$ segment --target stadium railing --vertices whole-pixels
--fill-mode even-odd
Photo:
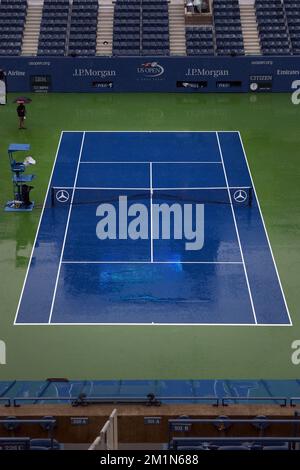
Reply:
[[[118,450],[118,430],[117,411],[118,410],[114,409],[109,418],[104,425],[100,431],[99,435],[94,441],[91,445],[88,450]]]
[[[217,397],[193,396],[156,396],[151,393],[146,396],[134,396],[130,397],[114,396],[86,396],[82,394],[77,397],[64,396],[54,397],[35,396],[17,397],[0,397],[0,406],[2,402],[7,407],[19,407],[23,404],[40,404],[52,402],[53,404],[68,403],[75,407],[80,406],[103,404],[143,404],[147,406],[159,406],[164,403],[176,403],[180,402],[209,404],[215,407],[226,407],[232,404],[253,404],[258,402],[262,402],[268,404],[277,405],[281,407],[295,407],[297,402],[300,402],[300,397],[279,397],[274,396],[270,397]]]

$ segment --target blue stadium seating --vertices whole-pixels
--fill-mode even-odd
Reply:
[[[115,5],[114,20],[113,43],[113,55],[121,56],[134,55],[140,55],[141,47],[141,18],[140,1],[131,0],[124,2],[126,1],[117,0]]]
[[[244,55],[244,48],[240,15],[239,0],[214,0],[213,5],[213,15],[215,32],[216,46],[216,51],[217,55],[225,56],[230,55],[228,56]]]
[[[12,56],[16,56],[20,55],[22,46],[23,33],[26,16],[27,6],[27,0],[15,0],[11,2],[7,0],[3,0],[0,4],[0,55]]]
[[[217,449],[219,451],[249,451],[250,449],[248,447],[241,445],[237,446],[222,446]]]
[[[44,3],[39,40],[38,49],[38,56],[61,56],[65,55],[66,49],[67,29],[69,18],[69,0],[45,0]],[[56,12],[59,11],[59,16]]]
[[[168,5],[167,0],[153,0],[149,1],[142,0],[142,55],[169,55],[169,28]],[[150,32],[148,28],[152,25],[156,27],[155,31]]]
[[[286,15],[289,32],[290,36],[292,52],[293,54],[298,55],[300,54],[300,0],[284,0],[284,7]]]
[[[98,17],[98,0],[73,0],[68,49],[68,54],[74,56],[95,56],[96,52],[97,25]]]
[[[291,46],[285,13],[282,1],[280,0],[256,0],[255,2],[256,16],[260,38],[261,50],[264,55],[289,55],[291,52]]]
[[[291,446],[289,446],[288,442],[279,442],[271,439],[266,443],[257,445],[250,441],[240,440],[234,440],[229,437],[216,441],[212,440],[209,442],[205,442],[199,437],[189,437],[181,438],[180,441],[175,437],[169,441],[168,449],[172,450],[176,449],[177,452],[188,451],[237,451],[285,451],[292,450]]]
[[[211,26],[192,26],[190,27],[186,27],[186,47],[187,55],[191,56],[193,55],[206,56],[210,56],[214,55],[214,50],[213,31]]]
[[[29,437],[32,431],[25,426],[29,424],[27,420],[22,418],[18,419],[15,417],[8,417],[0,419],[0,426],[6,429],[6,424],[3,424],[3,419],[10,420],[14,423],[15,421],[15,427],[11,428],[10,434],[16,429],[20,428],[24,429],[25,436],[19,437],[12,437],[10,436],[0,437],[0,450],[3,450],[4,445],[6,449],[13,450],[20,450],[20,446],[25,446],[25,450],[36,451],[56,451],[64,449],[64,445],[59,443],[56,439],[48,437],[46,438],[31,438]],[[43,425],[43,419],[36,418],[35,423],[31,423],[35,428],[34,433],[36,434]]]
[[[98,0],[60,0],[44,0],[38,48],[38,56],[95,56],[96,50],[98,11]],[[118,56],[146,55],[165,56],[170,54],[169,37],[169,16],[167,0],[116,0],[114,18],[113,43],[113,55]],[[213,0],[213,26],[186,26],[186,34],[187,56],[227,56],[244,55],[244,47],[238,0]],[[262,54],[267,55],[300,55],[300,0],[255,0],[255,7]],[[23,34],[27,10],[27,0],[1,0],[0,5],[0,55],[21,55]]]
[[[166,0],[117,0],[115,7],[113,41],[113,54],[118,56],[143,55],[169,55],[169,30],[168,5]]]
[[[52,448],[54,450],[60,450],[61,447],[58,441],[54,439],[44,438],[34,438],[30,440],[30,450],[48,450]]]

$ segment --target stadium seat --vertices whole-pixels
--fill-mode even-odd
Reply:
[[[209,28],[205,26],[203,27],[186,27],[186,39],[187,55],[214,55],[214,50],[213,31],[211,27]]]
[[[51,0],[45,0],[44,2],[38,48],[38,55],[43,56],[47,55],[52,56],[56,56],[65,55],[66,42],[68,21],[69,21],[69,4],[68,0],[59,0],[59,2],[54,2]],[[59,10],[59,15],[57,14],[57,10]]]
[[[213,13],[215,29],[216,51],[217,55],[244,55],[244,49],[242,31],[241,25],[239,4],[238,0],[232,0],[228,1],[220,0],[214,0],[213,5]]]
[[[287,25],[286,11],[281,0],[256,0],[255,3],[256,16],[260,40],[261,50],[263,55],[290,55],[292,51],[291,42]]]
[[[60,449],[60,445],[58,441],[54,439],[53,440],[49,439],[44,439],[36,438],[30,440],[30,450],[40,450],[40,448],[42,448],[46,450],[51,449],[58,450]]]
[[[169,55],[169,28],[168,5],[166,0],[152,0],[151,3],[143,1],[144,3],[132,1],[125,2],[121,0],[117,0],[115,7],[113,39],[113,55],[120,55]],[[121,42],[125,43],[122,46]]]

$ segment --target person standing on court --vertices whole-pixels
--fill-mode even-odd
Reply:
[[[26,129],[24,125],[24,121],[26,118],[26,109],[24,103],[21,102],[18,106],[17,108],[17,112],[19,119],[19,129]]]

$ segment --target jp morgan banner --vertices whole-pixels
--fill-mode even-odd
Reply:
[[[31,91],[50,92],[96,92],[100,93],[123,92],[186,92],[195,93],[218,92],[290,92],[294,81],[300,78],[300,57],[234,57],[230,58],[214,57],[209,58],[191,57],[174,58],[168,57],[104,58],[100,57],[90,58],[48,58],[38,57],[0,58],[0,69],[5,70],[8,92],[26,92]]]

